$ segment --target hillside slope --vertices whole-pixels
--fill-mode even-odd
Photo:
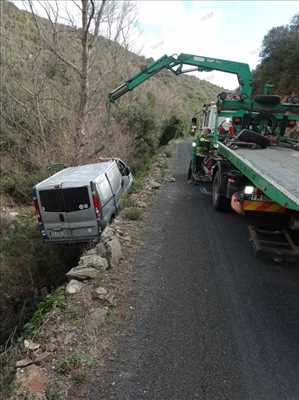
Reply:
[[[8,1],[2,1],[1,6],[2,33],[1,44],[1,58],[3,79],[1,85],[1,137],[0,148],[2,163],[2,181],[0,189],[2,196],[23,201],[30,198],[31,185],[47,174],[47,165],[59,163],[68,164],[73,163],[74,145],[74,127],[80,87],[73,72],[51,52],[45,48],[39,37],[31,14],[20,10]],[[192,76],[176,77],[167,71],[159,74],[128,95],[123,97],[112,110],[112,117],[107,124],[106,95],[123,80],[128,78],[138,71],[142,65],[147,64],[148,60],[124,49],[114,42],[99,37],[97,41],[97,59],[90,82],[94,95],[91,102],[84,148],[84,162],[92,161],[99,156],[118,156],[128,160],[136,168],[144,163],[156,150],[163,130],[169,123],[174,125],[177,135],[188,125],[192,115],[201,109],[202,104],[215,98],[221,88]],[[79,61],[80,49],[73,48],[74,29],[59,24],[60,49],[75,63]],[[50,37],[51,31],[49,22],[39,18]]]

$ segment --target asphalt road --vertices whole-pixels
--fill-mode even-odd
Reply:
[[[191,144],[182,144],[177,146],[176,167],[176,183],[170,183],[161,190],[153,210],[146,241],[138,256],[136,266],[136,317],[134,334],[124,338],[120,344],[118,360],[111,367],[111,381],[100,391],[96,384],[91,391],[90,399],[121,400],[188,400],[199,399],[216,400],[220,399],[261,400],[299,400],[299,271],[294,268],[286,268],[256,259],[248,241],[247,221],[234,213],[217,213],[212,208],[209,194],[201,186],[194,186],[186,184],[186,174]]]

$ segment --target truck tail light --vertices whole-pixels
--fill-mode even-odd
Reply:
[[[101,213],[101,204],[98,194],[95,192],[94,191],[92,195],[93,201],[93,203],[97,218]]]
[[[37,197],[33,197],[33,206],[35,210],[35,213],[37,217],[39,223],[41,223],[42,219],[41,217],[41,213]]]

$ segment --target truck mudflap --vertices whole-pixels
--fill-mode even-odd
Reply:
[[[252,225],[248,227],[249,231],[250,241],[257,256],[264,256],[271,259],[276,262],[280,263],[285,262],[299,265],[299,246],[295,244],[295,243],[290,234],[287,230],[267,230],[258,228]]]

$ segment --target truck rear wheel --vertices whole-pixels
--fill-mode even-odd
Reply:
[[[213,208],[218,211],[226,211],[229,209],[230,205],[229,200],[224,196],[226,184],[225,181],[222,176],[221,172],[218,170],[215,175],[213,180],[212,189],[212,200]]]

